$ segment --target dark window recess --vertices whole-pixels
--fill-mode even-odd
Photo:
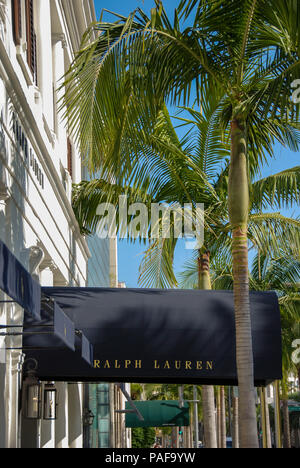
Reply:
[[[35,32],[34,27],[34,15],[33,0],[26,0],[26,28],[27,50],[27,61],[34,78],[34,81],[37,85],[37,41]]]
[[[22,26],[21,5],[21,0],[12,0],[12,21],[13,35],[14,41],[16,45],[20,45],[21,41],[22,31]]]
[[[67,153],[68,151],[67,158],[67,162],[68,166],[67,168],[70,175],[73,180],[73,151],[72,144],[70,138],[68,138],[67,145]]]

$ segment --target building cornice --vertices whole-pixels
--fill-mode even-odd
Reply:
[[[96,13],[95,9],[95,5],[94,0],[88,0],[89,5],[90,7],[92,22],[97,21]]]
[[[94,2],[93,0],[72,0],[70,3],[70,0],[59,0],[58,4],[59,4],[61,12],[63,15],[65,23],[65,28],[69,36],[69,44],[71,47],[72,54],[79,50],[83,34],[90,25],[92,23],[96,21],[96,16]]]

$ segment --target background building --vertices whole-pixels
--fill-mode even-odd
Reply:
[[[93,0],[1,0],[0,5],[0,238],[21,262],[30,273],[36,276],[43,286],[87,286],[87,264],[91,250],[93,255],[90,265],[90,277],[92,285],[103,285],[110,279],[110,244],[98,250],[92,239],[89,247],[86,240],[80,233],[71,205],[72,182],[77,183],[81,181],[82,165],[80,155],[58,114],[59,84],[79,47],[82,35],[90,23],[96,19]],[[20,422],[19,405],[19,391],[21,384],[21,373],[24,356],[21,351],[4,351],[21,345],[20,339],[1,337],[0,342],[0,447],[16,448],[14,447],[81,448],[83,443],[82,430],[83,390],[81,385],[58,384],[59,396],[58,420],[35,423]],[[14,304],[0,304],[0,325],[22,323],[23,311]]]
[[[125,429],[125,419],[124,414],[118,414],[115,410],[124,410],[126,398],[115,384],[104,383],[85,385],[84,392],[84,409],[86,413],[91,412],[94,417],[92,426],[85,426],[84,435],[84,448],[131,448],[131,430]],[[118,283],[117,243],[116,239],[109,240],[101,239],[96,235],[88,239],[88,244],[92,255],[88,265],[88,287],[110,287],[114,288],[119,287],[126,288],[125,283]],[[126,389],[130,395],[130,386],[128,383]]]

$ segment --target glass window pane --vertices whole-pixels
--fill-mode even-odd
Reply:
[[[107,433],[99,433],[99,447],[102,448],[109,448],[109,434]]]
[[[99,392],[98,395],[98,403],[102,405],[104,404],[105,405],[109,404],[109,394],[106,392]]]
[[[107,405],[102,405],[100,406],[99,404],[98,409],[98,413],[99,417],[103,419],[104,418],[109,418],[109,406]]]
[[[100,419],[99,417],[99,431],[103,433],[104,432],[109,432],[109,421],[106,419]]]
[[[109,391],[109,387],[108,384],[98,384],[98,391],[102,391],[107,392]]]

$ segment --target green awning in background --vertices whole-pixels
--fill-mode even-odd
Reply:
[[[149,427],[184,427],[190,425],[190,417],[189,404],[185,403],[184,407],[180,409],[178,401],[134,401],[135,405],[145,419],[140,422],[136,414],[130,413],[126,414],[126,428]],[[126,410],[130,410],[132,409],[128,403],[126,403]]]
[[[297,406],[293,407],[289,406],[289,412],[291,413],[296,412],[300,412],[300,406]]]

